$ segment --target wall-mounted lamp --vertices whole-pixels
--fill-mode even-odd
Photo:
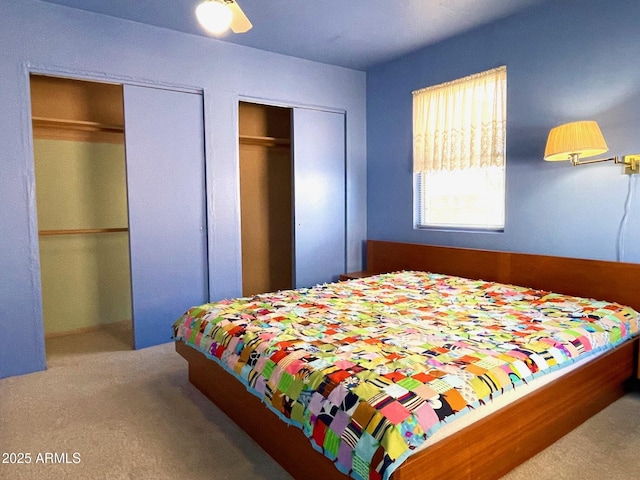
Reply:
[[[551,161],[564,161],[569,160],[574,166],[609,161],[625,166],[624,174],[635,174],[640,173],[640,154],[626,155],[621,160],[617,157],[587,160],[581,159],[603,154],[609,150],[597,122],[593,121],[578,121],[557,126],[550,130],[545,150],[544,160]]]

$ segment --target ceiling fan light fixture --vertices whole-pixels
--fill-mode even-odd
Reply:
[[[232,11],[224,4],[219,2],[216,0],[207,0],[196,7],[196,16],[201,25],[209,32],[215,35],[221,34],[228,30],[231,24],[233,17]]]

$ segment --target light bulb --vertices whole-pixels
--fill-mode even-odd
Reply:
[[[225,5],[214,0],[208,0],[197,6],[195,13],[201,25],[209,32],[216,35],[223,33],[229,28],[232,21],[232,11]]]

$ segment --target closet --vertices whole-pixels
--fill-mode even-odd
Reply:
[[[300,288],[335,280],[345,271],[346,257],[346,210],[345,113],[298,107],[288,108],[242,102],[239,105],[239,131],[243,294],[248,295],[290,288]]]
[[[239,106],[239,139],[241,214],[241,225],[243,292],[244,296],[292,288],[293,265],[292,200],[291,115],[291,109],[241,102]]]
[[[80,332],[117,324],[128,324],[135,349],[172,341],[172,323],[189,307],[209,300],[203,96],[201,91],[180,91],[164,88],[122,84],[112,84],[38,75],[30,75],[37,211],[39,234],[40,270],[45,336]]]
[[[123,103],[122,85],[116,85],[32,75],[30,84],[32,112],[42,294],[45,337],[81,332],[111,326],[131,337],[131,301]]]

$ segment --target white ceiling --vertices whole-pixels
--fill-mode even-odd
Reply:
[[[253,29],[243,34],[228,33],[218,39],[225,41],[330,64],[362,70],[449,37],[548,0],[236,0],[254,25]],[[41,0],[53,3],[198,35],[207,36],[195,19],[194,11],[199,0]]]

